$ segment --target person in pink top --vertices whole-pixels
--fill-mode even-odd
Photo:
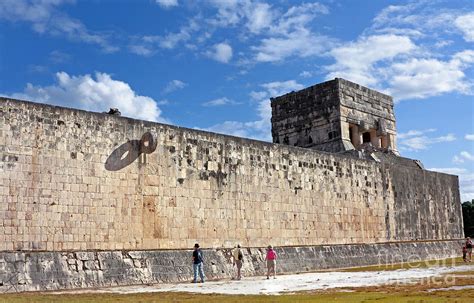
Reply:
[[[269,279],[271,271],[272,273],[273,271],[273,276],[275,280],[276,278],[276,263],[277,255],[272,246],[270,244],[267,248],[266,258],[265,259],[267,263],[267,279]]]

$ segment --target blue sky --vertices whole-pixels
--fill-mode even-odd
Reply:
[[[0,95],[96,111],[106,111],[110,107],[119,107],[122,115],[262,140],[271,141],[269,98],[337,77],[341,77],[393,95],[399,135],[398,146],[403,156],[422,160],[426,168],[459,175],[462,199],[474,199],[474,6],[472,1],[348,1],[329,0],[325,1],[189,0],[106,1],[42,0],[2,0],[0,8]]]

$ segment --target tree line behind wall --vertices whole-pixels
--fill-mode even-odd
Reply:
[[[464,225],[464,233],[466,237],[474,237],[474,198],[471,202],[467,201],[463,203],[462,204],[463,221]]]

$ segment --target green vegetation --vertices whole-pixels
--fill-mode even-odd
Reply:
[[[462,204],[462,209],[464,228],[464,233],[466,237],[474,237],[474,198],[471,202],[467,201],[463,203]]]
[[[108,294],[94,295],[40,295],[36,294],[0,296],[0,303],[25,303],[29,302],[42,303],[85,303],[93,302],[108,303],[117,302],[130,303],[135,302],[152,303],[156,302],[171,303],[181,302],[190,303],[200,302],[217,303],[238,303],[247,302],[270,303],[308,302],[317,303],[335,302],[359,303],[366,302],[391,303],[438,302],[471,302],[474,297],[474,290],[466,290],[462,291],[450,291],[434,292],[430,293],[422,292],[404,293],[406,292],[395,293],[373,292],[345,292],[323,293],[310,293],[293,295],[271,296],[235,296],[213,295],[204,295],[177,293],[165,293],[122,295],[112,295]]]

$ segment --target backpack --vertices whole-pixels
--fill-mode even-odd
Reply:
[[[239,261],[243,261],[243,255],[241,251],[239,249],[238,255],[238,259]]]

